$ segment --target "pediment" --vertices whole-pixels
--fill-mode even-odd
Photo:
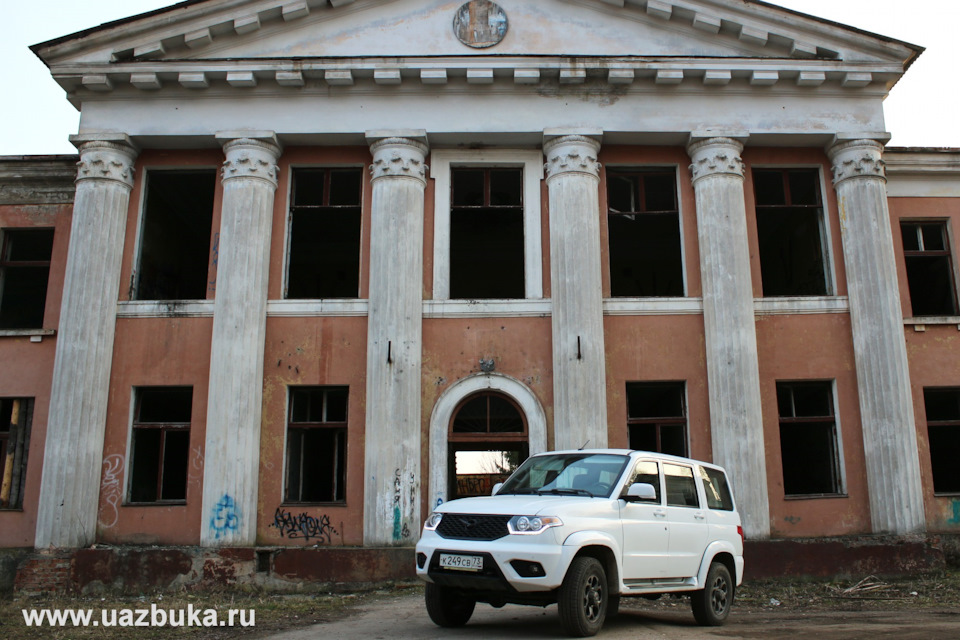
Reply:
[[[464,57],[469,59],[505,56],[537,56],[661,58],[753,58],[818,59],[905,66],[919,53],[917,47],[749,0],[499,0],[509,25],[500,43],[483,49],[466,46],[455,35],[452,21],[463,0],[195,0],[32,47],[48,65],[90,65],[146,61],[340,59],[378,57]]]

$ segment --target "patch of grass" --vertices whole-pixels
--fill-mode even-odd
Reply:
[[[214,640],[239,637],[254,637],[272,632],[334,620],[344,616],[353,607],[379,599],[412,592],[410,585],[397,585],[376,591],[356,593],[319,593],[287,594],[242,590],[200,591],[146,594],[134,597],[116,596],[95,597],[83,596],[27,597],[8,596],[0,597],[0,638],[7,640],[23,640],[39,638],[62,640],[94,639],[98,640],[183,638],[191,640]],[[152,605],[163,612],[200,610],[199,619],[203,623],[206,610],[216,610],[218,620],[229,620],[229,610],[244,610],[249,622],[249,610],[253,611],[255,626],[241,627],[238,613],[233,627],[173,626],[169,623],[162,627],[138,626],[102,626],[105,611],[108,623],[114,610],[118,611],[117,622],[123,620],[123,610],[133,610],[127,619],[135,622],[139,616],[138,611],[147,611],[144,620],[149,625]],[[71,623],[61,626],[27,627],[22,612],[28,610],[54,609],[91,610],[93,620],[100,622],[99,626],[76,627]]]

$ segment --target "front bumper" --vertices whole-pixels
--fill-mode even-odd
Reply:
[[[423,566],[417,566],[417,576],[428,582],[469,590],[526,593],[551,591],[559,587],[578,549],[574,547],[566,547],[557,541],[553,531],[548,530],[538,535],[511,535],[492,541],[464,540],[444,538],[432,531],[424,531],[415,551],[427,556]],[[484,568],[478,572],[443,568],[438,565],[440,552],[470,555],[481,555],[484,559]],[[535,577],[522,577],[510,563],[516,560],[539,563],[543,569],[543,575]]]

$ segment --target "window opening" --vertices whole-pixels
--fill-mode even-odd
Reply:
[[[692,468],[685,466],[668,463],[663,464],[666,491],[667,505],[670,506],[699,508],[700,504]]]
[[[294,170],[289,225],[289,248],[286,299],[355,298],[359,297],[361,222],[362,168],[301,168]]]
[[[136,281],[135,300],[197,300],[206,298],[214,197],[216,185],[216,171],[212,169],[197,170],[151,170],[147,172],[145,201],[141,233],[141,242]]]
[[[450,297],[454,299],[510,299],[523,298],[525,294],[524,275],[523,188],[523,168],[452,168],[451,173],[450,269]]]
[[[346,451],[348,404],[348,387],[291,387],[289,393],[285,501],[289,503],[336,503],[345,501]]]
[[[842,493],[840,467],[832,387],[832,382],[777,382],[781,454],[785,496],[813,495],[834,495]]]
[[[790,296],[816,296],[829,295],[825,262],[825,236],[823,226],[823,211],[818,171],[814,169],[754,169],[753,174],[763,295],[767,297]]]
[[[608,225],[611,295],[615,297],[659,297],[684,295],[680,224],[675,173],[674,169],[653,169],[638,171],[614,170],[607,169],[606,175],[608,210]]]
[[[1,398],[0,403],[0,509],[18,509],[22,508],[33,411],[33,398]]]
[[[932,222],[901,222],[901,230],[903,241],[905,262],[913,316],[957,316],[957,301],[949,239],[945,220]]]
[[[707,501],[708,508],[715,510],[719,510],[732,511],[734,507],[731,493],[724,472],[717,469],[700,466],[699,471],[703,484]]]
[[[934,494],[960,494],[960,467],[957,463],[957,458],[960,453],[960,388],[924,388],[924,397],[930,449]]]
[[[657,452],[686,457],[688,449],[686,431],[685,382],[635,382],[627,384],[628,423],[629,445],[631,449]]]
[[[622,495],[626,495],[631,485],[639,483],[645,483],[650,484],[654,487],[656,495],[656,502],[661,504],[661,488],[659,472],[659,464],[655,461],[645,461],[643,460],[638,462],[631,479],[624,487]]]
[[[41,328],[43,323],[54,233],[53,229],[4,229],[2,252],[0,258],[0,329],[24,329]]]
[[[129,501],[135,503],[185,502],[190,444],[190,432],[192,409],[192,387],[149,387],[135,389],[135,408],[132,439],[132,457]]]
[[[464,400],[455,411],[448,436],[450,469],[448,474],[450,499],[483,495],[490,495],[494,484],[504,481],[528,457],[528,442],[527,425],[521,410],[511,399],[499,393],[479,393],[471,396]]]

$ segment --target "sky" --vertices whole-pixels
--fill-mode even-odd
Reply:
[[[887,130],[894,135],[889,144],[896,146],[960,147],[960,118],[957,110],[960,94],[956,65],[960,64],[960,37],[955,33],[960,19],[960,0],[774,0],[775,4],[922,46],[927,49],[892,91],[885,104]],[[175,0],[5,0],[0,19],[0,58],[6,61],[0,68],[0,87],[4,88],[5,98],[0,109],[0,155],[21,155],[75,153],[67,138],[78,130],[79,114],[66,100],[62,89],[54,82],[47,69],[29,49],[31,45],[111,21],[173,4]]]

